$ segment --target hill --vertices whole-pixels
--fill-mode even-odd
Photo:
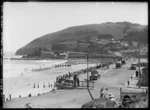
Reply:
[[[112,39],[117,40],[122,40],[131,43],[135,40],[144,43],[148,43],[147,27],[146,25],[134,24],[127,22],[117,22],[115,23],[109,22],[105,23],[99,24],[93,24],[77,26],[70,27],[63,30],[45,35],[38,38],[32,41],[28,44],[16,51],[16,55],[25,55],[30,54],[38,50],[40,51],[45,50],[43,51],[60,50],[65,51],[69,51],[86,52],[84,51],[93,52],[104,52],[108,49],[104,49],[106,44],[107,48],[108,48],[108,44],[111,43],[112,43]]]

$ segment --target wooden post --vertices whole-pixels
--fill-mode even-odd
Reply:
[[[49,83],[49,89],[50,87],[50,81]]]
[[[11,101],[11,94],[9,94],[9,98]]]
[[[35,82],[33,87],[34,89],[35,87]]]
[[[120,88],[120,98],[121,100],[122,92],[122,88]]]
[[[88,68],[88,53],[87,55],[87,89],[89,86],[89,81],[88,83],[89,79]]]
[[[43,88],[45,88],[45,83],[44,81]]]
[[[141,77],[140,64],[140,44],[138,42],[138,54],[139,52],[138,56],[139,54],[138,60],[138,62],[139,66],[138,64],[139,69],[138,67],[139,71],[139,88],[141,88]]]
[[[39,87],[39,81],[38,83],[38,89]]]

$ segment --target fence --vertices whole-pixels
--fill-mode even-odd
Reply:
[[[87,81],[80,81],[80,83],[79,87],[83,88],[87,88]],[[90,88],[94,88],[94,81],[89,81],[88,84],[89,89]]]
[[[56,84],[57,88],[60,89],[70,89],[81,88],[85,89],[83,88],[87,88],[87,86],[88,86],[89,89],[93,89],[94,87],[94,81],[89,81],[88,85],[87,84],[87,81],[79,81],[79,85],[77,84],[72,83],[74,82],[60,84]]]
[[[125,95],[129,95],[130,96],[134,95],[147,94],[148,92],[148,88],[140,89],[137,91],[137,88],[136,91],[131,90],[133,91],[123,91],[121,87],[120,90],[120,100],[122,100]]]

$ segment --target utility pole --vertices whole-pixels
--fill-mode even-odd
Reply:
[[[87,53],[87,88],[89,88],[89,80],[88,67],[88,57],[89,57]]]
[[[141,88],[141,77],[140,64],[140,44],[138,42],[138,56],[139,54],[138,59],[138,63],[139,65],[138,64],[139,72],[139,88]]]
[[[88,67],[88,59],[89,57],[87,52],[87,89],[93,101],[94,99],[89,89],[89,80]]]

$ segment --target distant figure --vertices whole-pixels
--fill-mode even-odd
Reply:
[[[79,88],[79,77],[77,77],[77,84]]]
[[[30,97],[31,97],[31,93],[27,96]]]
[[[119,108],[119,105],[115,98],[113,97],[115,96],[110,93],[109,94],[109,97],[106,103],[106,108],[114,108],[116,104]]]
[[[74,86],[76,87],[77,76],[75,75],[73,76]]]
[[[107,87],[104,95],[104,96],[107,100],[109,97],[109,91]]]
[[[69,74],[69,79],[71,76],[70,71],[68,74]]]
[[[104,98],[104,94],[105,94],[103,87],[100,92],[100,98]]]
[[[136,71],[136,77],[138,77],[138,71]]]

